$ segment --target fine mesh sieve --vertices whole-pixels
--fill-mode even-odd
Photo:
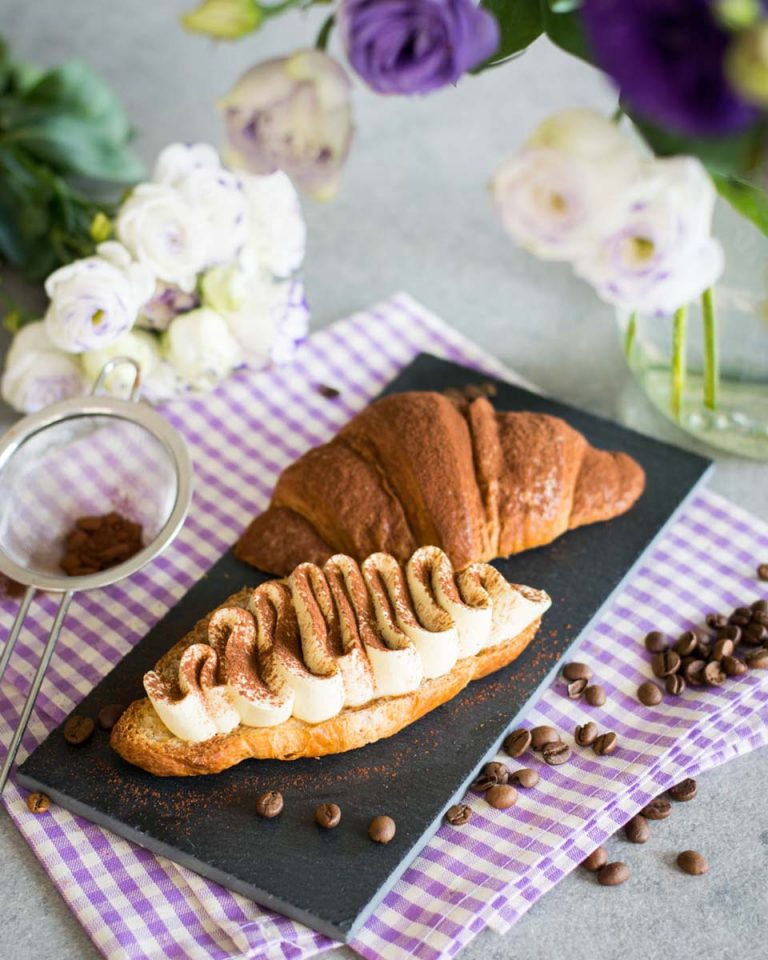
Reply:
[[[61,602],[0,774],[0,788],[2,792],[56,643],[67,610],[74,592],[104,587],[133,574],[160,553],[174,539],[184,523],[191,500],[191,464],[185,444],[173,427],[146,404],[138,402],[139,372],[134,360],[117,357],[105,366],[90,397],[65,400],[19,422],[0,440],[0,572],[27,587],[0,660],[0,680],[6,669],[35,593],[40,590],[62,593]],[[143,527],[143,547],[134,557],[106,570],[81,576],[67,576],[60,567],[66,537],[80,517],[104,515],[114,511]],[[119,364],[130,364],[135,369],[131,400],[102,396],[98,393],[107,375]]]

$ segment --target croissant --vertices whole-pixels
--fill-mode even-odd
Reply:
[[[456,569],[547,544],[569,529],[612,518],[627,511],[643,492],[644,470],[627,454],[596,450],[579,432],[557,417],[532,413],[496,412],[484,397],[461,405],[436,392],[407,392],[384,397],[364,409],[328,443],[310,450],[280,475],[269,508],[252,522],[234,549],[238,558],[262,570],[284,575],[304,560],[322,565],[333,553],[345,553],[359,560],[381,550],[404,562],[420,545],[434,544],[445,550]]]
[[[284,580],[268,582],[232,596],[176,644],[143,679],[147,698],[131,703],[111,732],[111,744],[124,759],[158,775],[191,775],[218,772],[247,758],[289,759],[320,756],[350,750],[394,734],[454,696],[470,682],[511,663],[531,641],[551,601],[545,592],[510,583],[492,566],[477,563],[456,574],[445,552],[429,546],[418,549],[403,568],[393,556],[377,552],[359,565],[350,556],[334,555],[323,568],[303,562]]]

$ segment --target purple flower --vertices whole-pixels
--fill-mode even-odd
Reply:
[[[377,92],[400,94],[426,93],[457,81],[463,73],[487,59],[498,48],[499,30],[495,18],[470,0],[343,0],[340,10],[339,21],[349,61],[360,76]]]
[[[629,107],[643,117],[669,129],[693,136],[711,136],[726,135],[742,129],[756,117],[757,111],[740,98],[728,84],[724,68],[724,59],[732,36],[716,18],[711,0],[585,0],[582,12],[588,36],[597,62],[616,82]]]

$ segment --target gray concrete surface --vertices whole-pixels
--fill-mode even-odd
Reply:
[[[403,288],[554,395],[673,441],[693,444],[654,413],[626,374],[610,312],[563,267],[541,264],[508,243],[488,206],[485,184],[494,166],[543,115],[569,103],[610,109],[613,94],[595,73],[542,43],[518,62],[425,100],[380,99],[356,89],[358,132],[341,195],[332,205],[306,205],[311,238],[305,276],[317,327]],[[764,797],[768,786],[768,751],[762,751],[703,777],[699,798],[656,827],[650,844],[636,849],[615,839],[613,853],[630,861],[634,877],[625,887],[605,890],[583,876],[572,876],[546,897],[505,938],[486,932],[462,955],[468,960],[545,960],[739,958],[757,960],[768,953],[764,938],[768,831]],[[120,93],[139,132],[137,147],[148,162],[170,139],[218,139],[220,130],[212,102],[250,62],[312,42],[320,18],[315,12],[276,20],[260,35],[230,48],[183,34],[176,19],[186,0],[0,0],[0,29],[20,56],[51,64],[80,55],[106,76]],[[41,956],[65,960],[90,960],[98,955],[9,821],[0,816],[0,959],[19,960]],[[722,457],[711,485],[764,518],[768,518],[768,466]],[[708,877],[696,879],[680,876],[668,863],[678,849],[701,848],[713,865]],[[9,285],[32,305],[40,295],[9,278]],[[0,409],[0,429],[11,422],[11,412]],[[339,949],[334,960],[350,960],[351,952]]]

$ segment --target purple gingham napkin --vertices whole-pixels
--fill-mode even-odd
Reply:
[[[761,594],[754,578],[755,558],[768,556],[768,528],[714,495],[702,492],[686,507],[582,642],[578,657],[590,663],[610,695],[604,708],[589,708],[589,716],[619,734],[621,748],[612,756],[598,759],[582,750],[563,768],[540,767],[541,781],[509,811],[494,811],[477,796],[468,798],[475,816],[461,831],[442,826],[351,945],[366,958],[438,960],[455,954],[485,926],[506,930],[530,905],[665,786],[768,741],[768,679],[755,672],[716,690],[690,691],[653,709],[638,706],[633,691],[649,670],[640,638],[654,626],[675,634],[700,621],[709,609],[727,609]],[[25,752],[32,748],[223,552],[253,514],[265,506],[279,471],[309,447],[327,440],[422,349],[510,379],[506,370],[403,294],[313,336],[290,366],[260,374],[237,375],[206,398],[169,405],[164,412],[187,438],[195,465],[197,487],[191,516],[177,542],[151,566],[122,584],[75,599],[24,743]],[[99,949],[113,960],[132,958],[254,958],[303,960],[332,946],[332,941],[58,809],[38,818],[28,813],[21,792],[11,783],[4,796],[9,812]],[[52,597],[35,600],[36,615],[0,698],[0,737],[7,742],[56,603]],[[542,693],[527,715],[529,724],[548,722],[569,731],[586,718],[585,708],[553,688]],[[9,629],[15,605],[1,601],[0,632]],[[318,393],[320,383],[338,387],[341,396],[332,400]]]

